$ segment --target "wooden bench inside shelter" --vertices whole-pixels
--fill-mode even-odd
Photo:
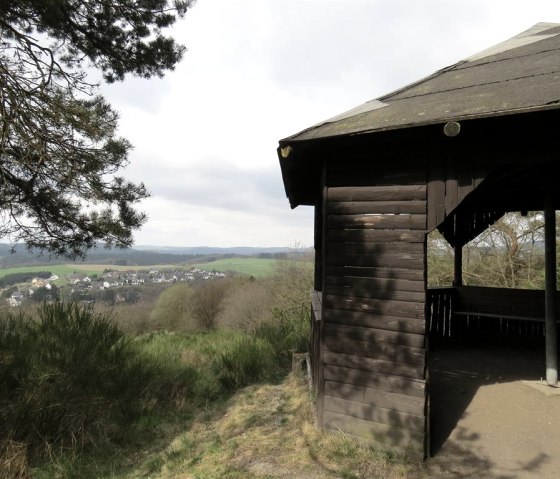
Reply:
[[[455,288],[453,314],[461,316],[474,316],[494,318],[499,318],[507,320],[530,321],[544,322],[545,314],[545,301],[544,290],[537,290],[487,287],[463,286]],[[560,301],[560,296],[558,292],[556,302]],[[557,323],[559,319],[557,314]]]
[[[453,338],[458,339],[472,335],[493,336],[509,336],[544,337],[545,307],[545,291],[539,290],[470,286],[457,286],[459,287],[428,288],[428,331],[432,338]],[[560,306],[560,292],[556,292],[556,304]],[[560,323],[560,315],[557,307],[556,322]]]

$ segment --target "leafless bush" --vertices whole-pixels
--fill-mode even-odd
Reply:
[[[193,331],[197,330],[197,324],[193,314],[193,304],[192,302],[194,291],[189,285],[182,283],[173,286],[167,289],[162,292],[150,314],[151,328],[154,330],[181,331]]]
[[[544,288],[544,222],[541,212],[529,212],[528,214],[512,213],[506,214],[477,237],[463,247],[463,280],[466,285],[497,287],[540,289]],[[448,285],[452,283],[454,266],[453,249],[436,230],[430,234],[428,240],[428,284],[433,285]]]
[[[217,324],[217,319],[224,306],[223,301],[227,294],[228,290],[231,286],[231,281],[220,279],[205,283],[196,289],[193,294],[191,299],[192,303],[192,311],[194,319],[199,330],[210,330],[215,328]]]
[[[271,281],[268,279],[261,279],[240,284],[230,290],[229,294],[224,298],[223,307],[217,318],[217,322],[220,327],[231,329],[239,329],[245,331],[249,331],[255,325],[272,318],[272,310]]]
[[[220,325],[232,328],[238,328],[250,333],[267,341],[273,346],[276,356],[281,360],[286,359],[294,350],[303,351],[307,347],[308,337],[310,294],[312,288],[313,268],[313,263],[309,261],[293,260],[281,260],[276,263],[273,277],[259,279],[241,286],[231,292],[224,302],[224,309],[219,317]]]
[[[276,263],[272,279],[273,283],[271,290],[273,301],[273,306],[277,308],[286,309],[298,308],[305,304],[307,307],[310,303],[310,295],[313,283],[313,264],[311,261],[291,260],[284,260]]]

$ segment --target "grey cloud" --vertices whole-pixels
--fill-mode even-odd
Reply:
[[[247,234],[251,235],[250,231],[258,231],[259,217],[266,218],[266,222],[272,221],[279,229],[288,228],[300,228],[309,231],[311,238],[313,225],[313,209],[309,207],[302,207],[292,210],[286,197],[279,168],[256,169],[246,170],[224,161],[209,161],[183,169],[179,168],[158,168],[151,171],[146,183],[154,198],[163,198],[176,204],[175,208],[194,211],[200,208],[207,207],[222,211],[225,219],[231,216],[246,222]],[[248,217],[236,216],[240,214],[254,216],[254,223],[248,222]]]
[[[208,160],[202,163],[184,168],[171,167],[167,168],[153,168],[145,178],[146,185],[154,197],[158,196],[192,206],[203,206],[217,208],[232,211],[262,213],[290,209],[284,191],[279,167],[262,169],[242,169],[231,163],[217,160]]]
[[[135,77],[128,77],[122,82],[118,82],[111,84],[101,84],[101,91],[106,98],[115,106],[129,105],[142,110],[148,113],[156,113],[159,109],[161,102],[170,86],[170,81],[167,77],[161,78],[144,79]]]
[[[452,44],[456,49],[461,32],[456,32],[457,24],[449,19],[461,18],[463,28],[480,23],[482,2],[451,2],[447,0],[416,1],[398,0],[363,1],[344,1],[344,8],[337,2],[279,2],[270,4],[277,24],[276,37],[262,59],[268,63],[272,77],[279,83],[294,91],[305,91],[310,93],[334,83],[339,87],[341,82],[350,89],[357,88],[363,92],[365,83],[370,85],[372,98],[417,79],[418,72],[431,73],[433,69],[446,66],[435,62],[440,61]],[[453,58],[450,63],[461,59]],[[434,39],[442,39],[435,44]]]

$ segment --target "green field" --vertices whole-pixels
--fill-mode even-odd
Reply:
[[[60,276],[71,274],[79,270],[72,265],[57,264],[53,265],[41,265],[25,267],[16,267],[12,268],[0,269],[0,277],[3,277],[9,274],[17,273],[49,271],[53,274]],[[81,269],[80,272],[85,272]]]
[[[245,257],[243,258],[227,258],[205,263],[194,264],[191,266],[201,269],[209,271],[213,270],[223,272],[234,272],[249,275],[256,277],[263,277],[271,275],[275,264],[279,260],[260,258]]]

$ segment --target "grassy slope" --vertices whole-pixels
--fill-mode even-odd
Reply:
[[[401,458],[388,456],[361,445],[340,434],[321,433],[316,427],[312,405],[305,381],[290,374],[281,384],[256,385],[245,388],[229,400],[224,411],[216,411],[213,415],[196,417],[188,428],[174,437],[163,450],[154,454],[138,467],[126,473],[125,478],[149,477],[155,479],[171,478],[211,478],[236,479],[269,478],[327,479],[342,478],[351,479],[381,477],[388,479],[422,477],[419,467],[403,462]]]
[[[357,443],[342,434],[324,433],[317,428],[312,399],[305,380],[299,375],[290,374],[281,382],[251,385],[222,400],[190,403],[189,396],[210,397],[214,389],[208,369],[214,356],[227,348],[240,333],[224,331],[188,335],[167,333],[153,333],[138,338],[139,345],[151,356],[156,357],[163,363],[170,378],[180,375],[185,366],[196,368],[200,373],[196,388],[189,394],[180,394],[175,400],[184,401],[187,408],[178,413],[159,413],[144,415],[129,427],[119,445],[113,444],[109,449],[102,447],[82,456],[64,455],[54,450],[50,463],[31,471],[33,479],[168,479],[244,479],[277,477],[304,479],[363,479],[377,477],[387,479],[423,479],[427,478],[421,466]]]
[[[77,467],[53,463],[51,467],[35,470],[33,477],[40,479],[64,478],[69,479],[179,479],[257,479],[274,478],[319,479],[427,479],[421,465],[407,462],[403,457],[389,455],[358,443],[340,433],[321,432],[317,427],[312,403],[306,382],[299,376],[289,375],[282,383],[254,385],[245,388],[234,395],[225,403],[198,410],[193,416],[184,418],[181,422],[164,425],[155,417],[146,417],[144,426],[136,432],[152,438],[149,443],[139,438],[136,450],[116,451],[117,459],[105,456]]]

